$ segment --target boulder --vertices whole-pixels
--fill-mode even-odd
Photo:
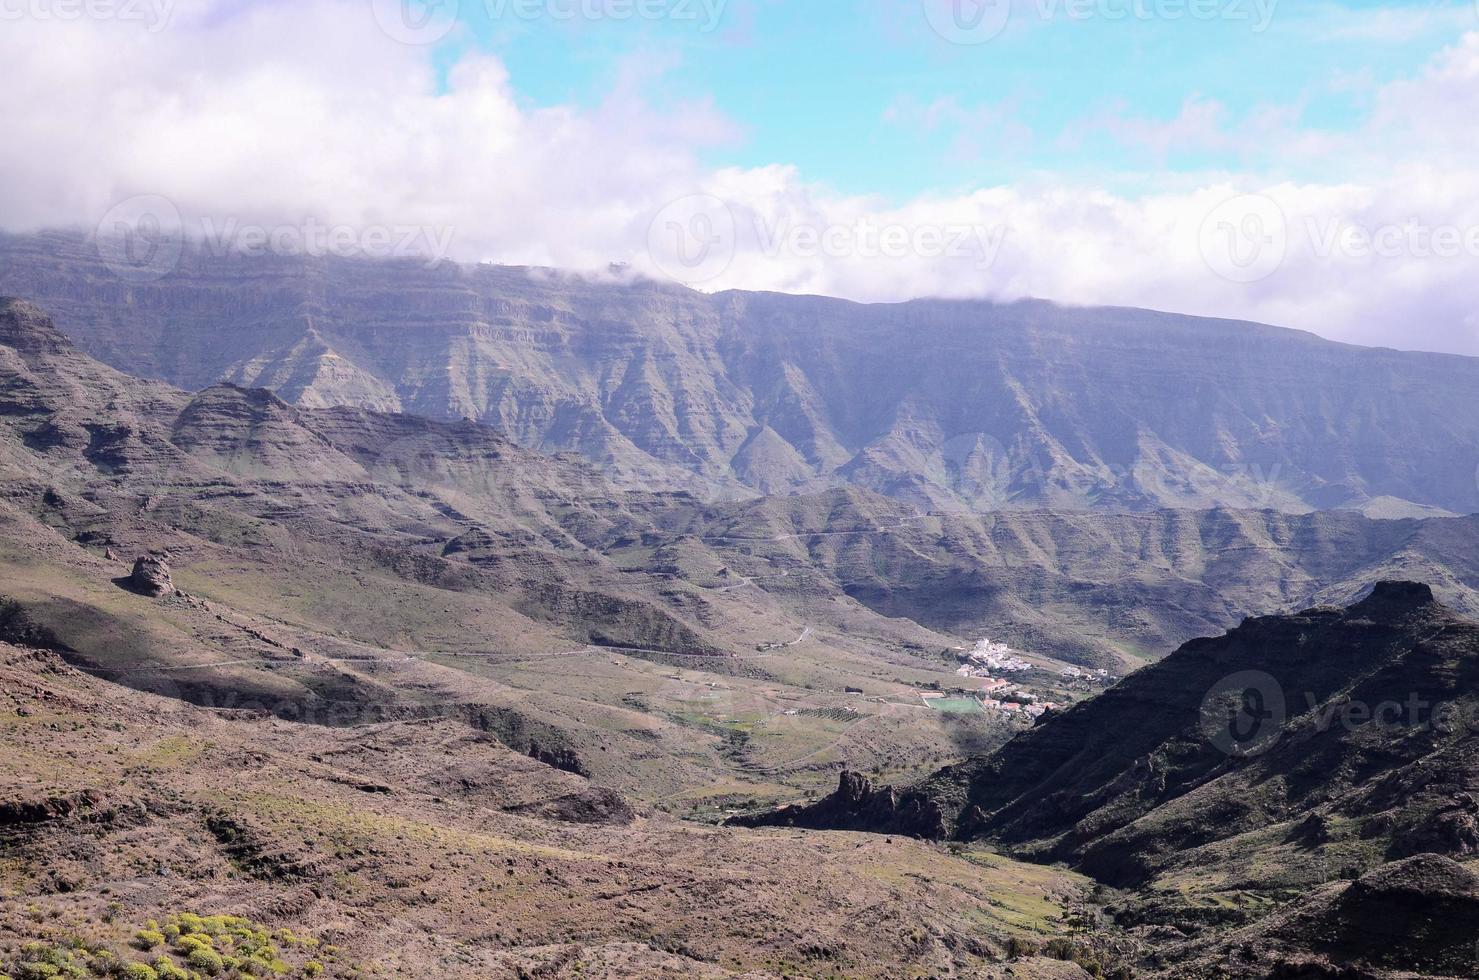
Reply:
[[[148,596],[157,597],[172,595],[175,591],[169,566],[164,559],[153,555],[137,558],[128,581],[129,586],[135,591]]]

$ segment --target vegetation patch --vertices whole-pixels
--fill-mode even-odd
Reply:
[[[357,973],[355,966],[340,962],[339,949],[284,929],[274,929],[245,917],[225,914],[208,915],[180,912],[131,928],[118,921],[94,923],[97,935],[70,934],[48,940],[27,942],[8,959],[0,955],[0,976],[18,980],[83,980],[87,978],[118,978],[122,980],[261,980],[265,978],[350,977]],[[127,944],[115,941],[119,934],[132,934]]]

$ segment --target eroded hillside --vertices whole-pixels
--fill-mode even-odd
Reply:
[[[194,391],[224,380],[269,389],[303,408],[342,405],[488,423],[527,448],[579,451],[624,485],[675,487],[728,496],[815,491],[841,485],[867,488],[923,508],[987,511],[1008,507],[1114,511],[1213,506],[1292,511],[1353,507],[1379,517],[1478,511],[1479,360],[1358,348],[1279,328],[1133,310],[932,301],[870,306],[823,298],[735,292],[711,295],[651,282],[598,281],[543,270],[274,256],[212,256],[188,247],[178,267],[157,282],[125,282],[80,235],[0,237],[0,292],[38,300],[85,350],[115,367]]]

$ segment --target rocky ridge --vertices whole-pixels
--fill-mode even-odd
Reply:
[[[735,292],[710,295],[650,282],[612,282],[529,269],[281,257],[218,257],[187,250],[178,268],[155,283],[119,281],[83,237],[53,235],[0,237],[0,292],[27,296],[45,306],[85,351],[121,369],[195,391],[223,381],[275,390],[286,402],[309,408],[341,405],[487,423],[527,448],[578,451],[624,485],[691,489],[712,497],[807,492],[843,485],[867,488],[926,508],[975,511],[1020,508],[1126,511],[1168,507],[1306,510],[1351,507],[1381,518],[1478,511],[1479,359],[1345,347],[1297,331],[1136,310],[934,301],[867,306],[823,298]]]

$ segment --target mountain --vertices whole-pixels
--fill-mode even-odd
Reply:
[[[745,824],[833,827],[997,843],[1019,857],[1066,864],[1123,893],[1111,909],[1121,927],[1156,930],[1177,941],[1158,954],[1174,976],[1343,976],[1333,964],[1383,971],[1406,970],[1458,975],[1472,960],[1471,924],[1479,920],[1479,796],[1479,741],[1472,723],[1479,705],[1479,625],[1444,608],[1425,585],[1386,581],[1349,608],[1317,607],[1289,616],[1253,618],[1219,638],[1196,640],[1099,696],[1048,718],[988,756],[947,768],[911,787],[880,788],[848,775],[837,792],[820,803],[738,821]]]
[[[347,407],[294,407],[269,391],[221,383],[192,394],[122,374],[84,355],[33,305],[16,303],[0,319],[0,426],[14,437],[0,444],[33,513],[73,534],[146,542],[130,516],[142,500],[174,530],[209,536],[213,548],[250,541],[267,569],[296,560],[277,552],[296,536],[338,562],[347,549],[427,584],[478,581],[500,592],[507,619],[494,633],[503,642],[537,620],[544,635],[671,651],[732,653],[791,639],[809,628],[877,648],[909,642],[932,652],[989,635],[1047,657],[1115,670],[1157,658],[1194,636],[1225,629],[1250,611],[1273,614],[1316,603],[1349,601],[1381,578],[1423,577],[1455,608],[1479,615],[1479,518],[1373,519],[1352,511],[1289,515],[1274,511],[1162,510],[1131,514],[1035,511],[922,513],[907,503],[854,487],[725,504],[678,492],[624,490],[575,456],[549,456],[522,448],[489,426]],[[270,523],[272,535],[231,530],[244,520]],[[49,491],[65,506],[44,503]]]
[[[1366,593],[1378,580],[1411,577],[1431,582],[1443,600],[1464,613],[1479,616],[1479,518],[1375,520],[1349,510],[1290,515],[1274,511],[1166,510],[1127,514],[1008,510],[989,514],[925,513],[869,492],[848,488],[807,496],[778,497],[684,511],[664,522],[665,531],[686,534],[737,567],[753,568],[761,586],[773,594],[817,588],[861,603],[881,615],[907,618],[948,635],[988,636],[1068,661],[1110,667],[1156,659],[1190,639],[1226,629],[1251,612],[1286,612],[1316,604],[1347,603]]]
[[[1099,695],[1052,653],[1086,662],[1155,661],[1163,643],[1255,611],[1349,598],[1399,571],[1430,577],[1459,609],[1476,607],[1475,520],[1217,509],[1103,513],[931,513],[857,486],[728,503],[669,489],[623,489],[580,457],[535,453],[486,425],[344,406],[298,406],[267,390],[220,382],[192,392],[126,375],[85,355],[34,304],[0,299],[0,718],[12,747],[1,755],[0,838],[9,856],[0,898],[28,895],[40,912],[0,913],[0,967],[10,975],[64,975],[116,960],[192,956],[197,913],[224,933],[311,928],[317,948],[276,938],[283,961],[306,976],[313,951],[344,944],[406,972],[452,976],[625,973],[739,975],[1237,976],[1372,976],[1461,974],[1475,916],[1479,826],[1473,735],[1479,631],[1420,584],[1381,581],[1358,603],[1250,619],[1218,639],[1193,641]],[[1062,706],[1039,722],[932,694],[959,687],[956,650],[982,633],[1021,641],[1030,661],[1012,682]],[[725,830],[674,823],[672,813],[716,823],[735,810],[762,812]],[[842,770],[841,789],[816,805],[771,811],[779,801],[819,795]],[[355,976],[356,965],[324,953],[323,975]]]
[[[838,763],[916,773],[1003,739],[1013,724],[983,715],[963,720],[923,709],[917,691],[952,679],[954,663],[941,653],[961,640],[806,588],[766,591],[754,559],[704,546],[679,531],[707,506],[687,493],[621,490],[578,456],[547,456],[519,447],[488,426],[345,407],[313,409],[290,405],[269,391],[219,384],[193,394],[119,373],[80,353],[38,308],[22,301],[0,300],[0,612],[0,640],[44,641],[77,668],[131,687],[219,709],[258,711],[333,725],[363,725],[398,719],[454,718],[522,753],[598,778],[608,788],[711,813],[729,800],[781,799],[830,781]],[[168,569],[169,583],[143,596],[131,571],[139,559]],[[860,702],[847,689],[866,688],[877,701]]]
[[[824,298],[736,292],[708,295],[656,283],[604,281],[530,269],[278,256],[221,256],[188,247],[178,267],[156,282],[125,282],[77,235],[0,237],[0,292],[27,296],[48,309],[85,351],[122,370],[195,391],[223,381],[271,389],[297,407],[347,406],[486,422],[526,448],[579,452],[624,484],[686,488],[710,496],[754,496],[856,485],[934,510],[1203,508],[1309,510],[1351,507],[1381,518],[1479,511],[1479,359],[1351,347],[1272,327],[1133,310],[935,301],[868,306]]]
[[[1001,741],[1013,723],[980,715],[957,718],[922,706],[916,691],[953,676],[936,654],[951,639],[845,602],[768,595],[660,526],[704,505],[688,495],[618,491],[585,462],[525,451],[486,426],[345,408],[294,407],[268,391],[220,384],[192,394],[118,373],[81,353],[31,304],[0,299],[0,941],[0,975],[25,980],[75,976],[178,977],[698,977],[733,980],[825,975],[888,978],[912,972],[1004,978],[1009,951],[1032,936],[1071,941],[1064,914],[1086,885],[1079,875],[1024,866],[984,851],[956,855],[916,842],[735,832],[712,825],[734,803],[792,797],[830,780],[838,763],[913,773]],[[1082,979],[1079,968],[1047,957],[1017,957],[1012,976]]]

